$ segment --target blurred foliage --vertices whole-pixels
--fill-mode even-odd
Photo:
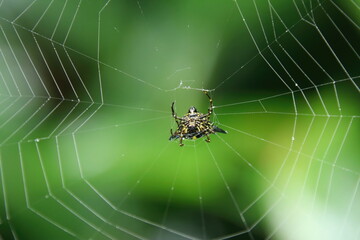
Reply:
[[[350,2],[335,3],[346,10],[346,15],[340,13],[332,1],[325,1],[320,5],[307,1],[269,1],[87,1],[34,1],[30,7],[28,1],[3,1],[0,10],[2,33],[0,45],[3,56],[0,69],[9,91],[1,87],[1,185],[3,194],[1,204],[1,235],[10,240],[12,227],[20,239],[72,239],[70,232],[82,239],[134,238],[138,235],[148,239],[186,239],[168,228],[194,238],[221,238],[235,233],[234,239],[263,239],[274,233],[274,239],[335,239],[339,236],[357,236],[355,223],[359,222],[360,208],[353,202],[358,199],[359,157],[359,93],[348,76],[359,76],[358,59],[347,43],[358,49],[358,30],[347,18],[357,18]],[[178,116],[184,115],[190,106],[196,106],[200,112],[206,112],[209,102],[202,89],[209,89],[215,105],[212,121],[228,131],[227,135],[212,136],[209,144],[202,140],[186,141],[182,148],[176,141],[169,143],[170,129],[177,128],[169,107],[174,100]],[[318,28],[310,25],[312,15]],[[346,36],[346,43],[336,27]],[[342,64],[333,57],[333,50]]]

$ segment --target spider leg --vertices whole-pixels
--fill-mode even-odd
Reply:
[[[213,105],[213,101],[208,92],[206,91],[205,93],[209,99],[210,105],[208,110],[208,114],[209,116],[212,112],[214,107]]]
[[[206,137],[208,139],[204,140],[209,143],[210,142],[210,138],[207,134]]]
[[[174,102],[172,102],[171,108],[173,117],[177,116],[176,115],[174,109]]]
[[[179,136],[180,134],[179,139],[180,139],[179,143],[180,147],[185,145],[183,143],[184,136],[183,138],[185,131],[184,133],[184,129],[181,129],[180,132]]]
[[[185,145],[182,143],[183,138],[183,134],[181,132],[180,136],[180,140],[179,145],[181,147]]]
[[[172,109],[172,115],[175,119],[180,120],[182,120],[182,118],[178,117],[176,114],[174,110],[174,102],[172,102],[171,111]],[[176,121],[178,125],[180,124]]]
[[[210,105],[208,109],[208,113],[207,114],[203,114],[200,118],[203,118],[211,115],[213,111],[214,106],[213,105],[213,101],[208,92],[209,91],[204,91],[204,92],[209,99]]]

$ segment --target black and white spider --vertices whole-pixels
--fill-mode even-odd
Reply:
[[[172,114],[178,126],[177,130],[173,133],[172,129],[170,129],[171,135],[169,140],[180,139],[180,146],[183,146],[183,139],[197,139],[206,136],[206,141],[210,142],[209,135],[217,132],[224,133],[228,132],[218,127],[213,125],[213,124],[210,120],[210,116],[213,111],[213,101],[206,90],[204,92],[209,99],[210,105],[208,109],[208,113],[205,114],[199,113],[195,107],[190,107],[188,113],[182,117],[177,116],[174,110],[174,101],[171,106]]]

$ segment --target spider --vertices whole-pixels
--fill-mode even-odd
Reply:
[[[210,142],[209,135],[217,132],[226,134],[228,132],[218,127],[213,125],[213,124],[210,120],[210,116],[213,111],[213,101],[206,90],[204,92],[209,99],[210,105],[208,109],[208,113],[204,114],[197,111],[197,109],[193,106],[190,107],[187,114],[182,117],[177,116],[174,110],[174,101],[171,106],[172,115],[176,122],[178,126],[177,130],[173,133],[172,129],[170,129],[171,136],[170,136],[169,140],[180,139],[179,145],[183,147],[183,139],[197,139],[206,136],[206,142]]]

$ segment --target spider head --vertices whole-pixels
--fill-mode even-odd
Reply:
[[[197,109],[195,107],[191,106],[189,109],[188,113],[192,114],[197,113]]]

